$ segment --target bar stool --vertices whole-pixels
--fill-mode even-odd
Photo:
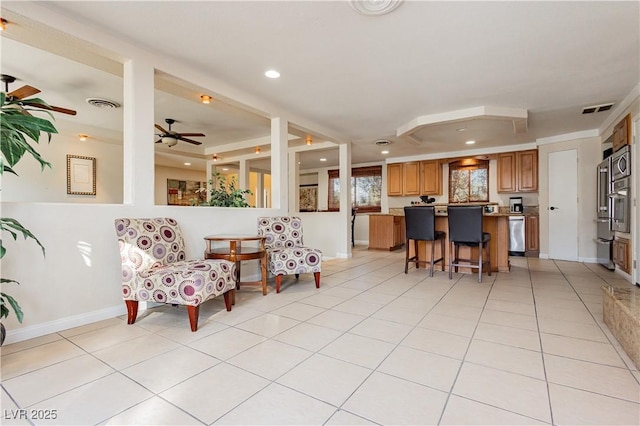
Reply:
[[[434,264],[440,262],[444,272],[444,263],[445,243],[446,233],[444,232],[435,230],[435,214],[433,206],[414,206],[412,207],[404,207],[405,216],[406,238],[405,275],[408,273],[408,266],[409,262],[415,262],[418,269],[421,263],[430,265],[430,276],[433,277]],[[418,248],[418,241],[431,241],[431,256],[430,261],[419,259]],[[435,255],[435,240],[441,240],[441,257],[438,259],[434,259]],[[414,240],[414,247],[415,255],[409,258],[409,241]]]
[[[450,206],[447,208],[449,227],[450,253],[449,254],[449,279],[452,279],[452,267],[455,267],[455,272],[458,272],[458,266],[464,266],[473,269],[478,269],[478,282],[482,282],[482,278],[483,264],[488,264],[488,275],[491,276],[490,257],[490,244],[491,234],[483,232],[483,206]],[[459,258],[459,246],[479,247],[479,255],[477,260]],[[483,260],[483,248],[486,248],[486,260]]]

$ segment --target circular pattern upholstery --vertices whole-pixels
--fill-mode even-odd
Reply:
[[[321,272],[322,253],[320,250],[303,246],[303,239],[302,222],[300,218],[295,216],[277,216],[275,217],[262,217],[258,219],[258,235],[266,237],[265,244],[268,254],[268,266],[269,272],[275,275],[285,275]]]
[[[124,218],[115,220],[115,226],[121,258],[122,295],[124,299],[196,306],[205,301],[235,288],[235,263],[224,260],[185,260],[186,255],[181,231],[175,220],[171,218],[137,219]]]

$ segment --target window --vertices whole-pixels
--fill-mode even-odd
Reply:
[[[381,212],[382,166],[352,168],[351,186],[353,207],[357,208],[359,212]],[[340,195],[339,170],[329,170],[328,208],[331,212],[340,210]]]
[[[483,160],[465,160],[456,162],[449,163],[449,203],[455,203],[476,202],[489,201],[488,182],[489,161]]]

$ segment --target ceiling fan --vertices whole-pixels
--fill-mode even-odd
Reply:
[[[12,76],[4,74],[0,74],[0,81],[4,82],[5,84],[4,90],[9,101],[25,101],[20,103],[24,106],[39,108],[50,111],[58,112],[70,115],[75,115],[78,113],[74,110],[46,104],[42,100],[37,98],[31,99],[24,99],[41,92],[40,90],[29,85],[25,85],[18,89],[11,92],[9,92],[9,84],[14,82],[16,78]]]
[[[171,147],[177,144],[178,140],[184,141],[193,144],[197,145],[201,145],[203,143],[188,138],[185,136],[194,137],[202,137],[206,136],[202,133],[179,133],[175,131],[171,130],[171,126],[177,121],[168,117],[165,121],[169,127],[167,131],[161,126],[157,124],[155,126],[161,133],[156,135],[160,138],[154,143],[162,143],[170,147]]]

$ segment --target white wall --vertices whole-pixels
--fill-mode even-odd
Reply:
[[[192,170],[162,166],[155,166],[155,205],[167,205],[167,179],[187,180],[203,182],[207,182],[206,171]]]
[[[2,201],[11,201],[82,203],[122,203],[123,197],[123,173],[122,162],[123,154],[122,145],[103,143],[92,139],[82,142],[77,139],[54,134],[49,144],[45,136],[34,146],[44,159],[52,164],[51,168],[46,168],[41,172],[40,164],[27,153],[14,169],[19,177],[5,172],[2,179]],[[67,154],[96,158],[96,195],[73,195],[67,194]]]

